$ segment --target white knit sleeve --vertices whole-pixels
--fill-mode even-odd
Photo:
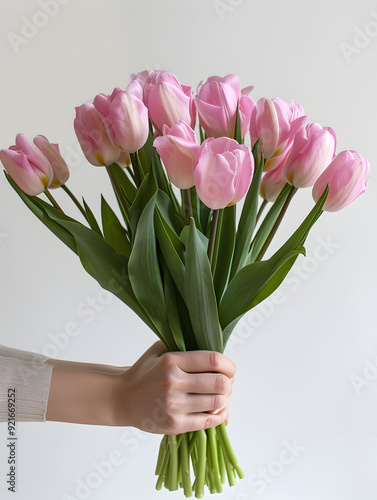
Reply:
[[[48,358],[40,354],[11,348],[0,345],[0,422],[8,421],[8,391],[15,389],[15,395],[16,420],[36,422],[46,420],[46,414],[52,371],[54,366],[44,363]]]

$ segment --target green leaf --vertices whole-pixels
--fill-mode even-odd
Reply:
[[[299,253],[296,255],[291,256],[293,257],[288,258],[286,262],[281,266],[275,274],[273,279],[269,281],[259,294],[255,297],[254,302],[251,308],[256,306],[273,293],[284,280],[289,271],[292,267],[298,257]],[[223,331],[224,350],[230,336],[238,322],[242,318],[244,314],[242,314],[229,323]]]
[[[243,143],[242,138],[243,140],[242,136],[240,124],[239,107],[239,100],[237,104],[236,115],[236,119],[235,128],[234,139],[240,144],[242,144]]]
[[[178,236],[186,225],[186,218],[180,213],[175,211],[171,200],[167,194],[159,189],[157,195],[157,205],[162,214],[173,230],[174,230]]]
[[[219,306],[219,315],[222,328],[224,329],[236,319],[255,306],[272,293],[281,283],[294,262],[298,254],[304,252],[303,244],[311,228],[318,219],[322,212],[323,206],[328,194],[328,186],[325,191],[303,222],[299,227],[281,248],[268,260],[250,264],[241,269],[230,282],[224,294]]]
[[[146,175],[151,169],[152,158],[155,150],[153,146],[154,136],[153,132],[153,128],[150,126],[149,134],[148,137],[147,141],[143,147],[139,150],[139,157],[143,168],[143,172],[144,171]]]
[[[75,221],[66,220],[60,212],[56,209],[55,220],[62,226],[74,237],[77,247],[80,260],[85,270],[105,289],[111,292],[127,305],[157,334],[159,334],[158,329],[138,301],[133,291],[128,274],[128,259],[124,256],[117,253],[105,240],[92,230]]]
[[[137,189],[132,182],[128,176],[125,170],[122,169],[118,164],[114,163],[109,167],[111,170],[127,201],[129,207],[133,203],[137,193]]]
[[[247,263],[252,263],[258,255],[262,248],[276,221],[283,207],[286,200],[291,189],[291,185],[287,183],[284,187],[275,201],[268,212],[260,226],[252,242],[250,247],[250,251],[247,258]]]
[[[126,229],[122,225],[116,215],[102,195],[101,198],[101,203],[102,223],[105,240],[116,252],[129,258],[131,253],[131,244],[128,237]]]
[[[250,244],[255,227],[258,208],[258,202],[260,186],[264,163],[263,155],[259,163],[258,156],[258,145],[259,141],[258,140],[253,149],[253,153],[255,165],[254,173],[251,185],[249,189],[244,202],[236,236],[236,241],[234,254],[231,271],[231,278],[235,276],[239,269],[243,267],[249,250]]]
[[[163,273],[164,283],[164,294],[166,307],[166,311],[168,320],[174,340],[175,348],[170,348],[171,351],[174,350],[186,351],[185,340],[185,336],[182,328],[177,300],[179,293],[174,283],[164,260],[161,257],[160,261]]]
[[[304,253],[303,246],[284,254],[281,258],[277,259],[273,256],[268,260],[250,264],[241,269],[229,284],[219,306],[219,313],[221,326],[224,329],[237,318],[241,317],[248,311],[254,307],[276,289],[281,283],[278,278],[282,275],[275,276],[284,264],[300,253]]]
[[[228,282],[233,255],[235,245],[236,231],[236,205],[224,208],[223,213],[221,227],[219,242],[219,251],[218,253],[214,276],[214,283],[218,304],[220,302],[225,289]]]
[[[219,322],[217,305],[210,266],[206,251],[199,235],[193,217],[190,222],[190,228],[186,251],[185,281],[186,301],[194,333],[199,349],[205,349],[223,352],[222,334]]]
[[[322,214],[322,210],[329,192],[329,186],[327,185],[326,189],[308,215],[303,222],[287,241],[276,253],[276,258],[280,258],[285,253],[296,247],[303,245],[311,228]]]
[[[187,247],[188,238],[190,229],[190,226],[186,225],[183,229],[179,237],[185,248]],[[201,240],[203,245],[207,252],[208,244],[209,240],[208,239],[199,229],[197,233]]]
[[[135,234],[138,223],[142,213],[145,207],[156,191],[156,183],[153,175],[149,173],[143,180],[138,190],[134,201],[129,210],[130,223],[132,234],[133,235]]]
[[[158,207],[156,207],[155,214],[155,229],[156,235],[161,252],[173,279],[177,287],[183,298],[185,297],[184,280],[184,275],[185,271],[184,264],[184,253],[185,249],[181,241],[165,219]]]
[[[169,340],[171,336],[170,326],[167,320],[163,287],[160,269],[157,254],[156,240],[154,226],[154,215],[157,193],[155,192],[146,205],[140,217],[137,227],[128,266],[129,275],[133,291],[138,300],[154,323],[157,327],[160,334],[166,345],[169,345]]]
[[[206,139],[207,138],[202,126],[201,125],[199,122],[199,127],[200,139],[201,145]]]
[[[163,166],[160,158],[155,148],[153,148],[154,152],[152,162],[152,168],[155,174],[158,187],[160,189],[167,194],[171,201],[175,211],[181,212],[181,207],[176,197],[169,179],[168,179]]]
[[[212,213],[213,211],[202,202],[198,197],[199,202],[200,224],[201,225],[203,234],[209,234],[209,233],[211,226],[210,222],[212,219]]]
[[[89,206],[87,204],[84,198],[83,199],[83,203],[86,215],[87,215],[88,222],[92,230],[94,231],[102,237],[103,236],[101,230],[93,213]]]
[[[27,195],[19,188],[5,171],[4,172],[5,176],[10,184],[25,204],[43,224],[75,253],[78,253],[75,240],[69,232],[58,223],[51,219],[48,214],[49,207],[53,210],[58,211],[54,207],[36,197]],[[67,220],[73,220],[68,217]]]

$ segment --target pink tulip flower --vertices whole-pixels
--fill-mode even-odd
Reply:
[[[201,154],[194,172],[194,179],[199,198],[210,208],[215,209],[225,208],[236,203],[241,200],[248,190],[251,182],[254,171],[254,160],[250,150],[247,146],[238,144],[238,142],[230,138],[222,137],[220,138],[209,138],[203,142]]]
[[[148,111],[142,101],[133,94],[126,92],[116,87],[111,95],[100,94],[96,96],[93,103],[95,108],[99,113],[105,126],[107,134],[112,144],[120,150],[129,153],[133,153],[141,148],[146,142],[149,134]]]
[[[163,135],[156,138],[153,143],[165,166],[169,178],[174,185],[181,189],[188,189],[194,185],[194,172],[201,150],[201,146],[197,143],[194,131],[187,123],[182,120],[171,128],[165,125],[163,127]]]
[[[53,170],[48,160],[36,146],[27,140],[24,134],[18,134],[16,137],[16,144],[8,149],[0,151],[0,159],[9,175],[22,191],[28,195],[35,196],[43,192],[50,184],[53,178]]]
[[[312,186],[320,175],[331,162],[335,156],[336,142],[336,136],[334,131],[329,127],[322,128],[318,123],[311,123],[297,132],[294,138],[293,146],[285,165],[285,180],[295,187],[302,188]]]
[[[317,180],[313,187],[312,194],[316,203],[329,183],[329,193],[324,206],[324,210],[332,212],[340,210],[348,205],[366,190],[367,181],[365,178],[369,171],[370,167],[368,160],[355,151],[347,150],[338,154]]]
[[[286,183],[284,176],[284,163],[281,166],[271,171],[267,172],[263,175],[260,187],[260,193],[261,197],[267,201],[271,202],[275,201]]]
[[[143,96],[145,83],[149,77],[153,72],[149,70],[145,70],[136,74],[131,74],[130,79],[131,80],[126,89],[126,92],[134,94],[138,98],[143,101]]]
[[[298,130],[303,127],[306,120],[302,106],[297,101],[291,100],[289,104],[279,98],[271,99],[263,98],[258,100],[251,114],[250,127],[250,134],[252,147],[261,136],[258,152],[263,154],[266,160],[264,171],[271,171],[280,166],[285,162],[292,147],[294,137]]]
[[[84,154],[88,161],[95,166],[109,166],[117,160],[120,154],[120,150],[112,144],[107,134],[102,118],[92,103],[86,103],[76,108],[76,117],[74,121],[74,126],[75,132]]]
[[[58,144],[50,143],[46,137],[42,135],[38,135],[32,140],[37,147],[47,159],[52,167],[53,173],[53,178],[49,187],[52,188],[57,188],[65,184],[68,180],[70,175],[68,167],[65,161],[61,156]]]
[[[163,124],[171,128],[181,120],[185,121],[189,125],[194,129],[196,118],[196,109],[191,87],[180,84],[176,76],[172,73],[165,71],[153,71],[149,76],[144,85],[143,100],[149,111],[149,117],[153,125],[159,134],[162,134]]]
[[[249,128],[251,113],[256,104],[248,95],[253,88],[252,86],[246,88],[241,91],[239,78],[236,75],[230,74],[224,77],[216,76],[209,77],[205,83],[200,83],[197,89],[196,105],[198,110],[199,120],[207,136],[217,138],[223,136],[234,138],[237,106],[239,102],[240,127],[242,138],[246,135]]]

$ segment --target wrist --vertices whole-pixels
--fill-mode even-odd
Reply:
[[[84,424],[101,425],[117,425],[115,422],[114,397],[118,386],[116,382],[118,375],[87,371],[63,369],[54,367],[51,379],[50,391],[47,408],[46,416],[46,420]]]
[[[127,375],[126,370],[122,371],[122,372],[112,376],[112,402],[109,417],[113,423],[108,425],[118,426],[133,426],[132,413],[132,384]]]

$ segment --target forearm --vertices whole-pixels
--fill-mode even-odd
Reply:
[[[45,361],[46,364],[50,364],[59,369],[64,370],[73,370],[88,371],[100,373],[111,374],[118,374],[125,371],[130,367],[119,367],[110,365],[89,363],[75,362],[50,358]]]
[[[122,370],[114,367],[113,373],[95,371],[91,371],[88,366],[84,369],[75,370],[69,362],[64,362],[64,367],[55,366],[52,373],[51,383],[46,415],[46,420],[84,424],[103,425],[117,425],[117,406],[122,378],[120,374]]]

